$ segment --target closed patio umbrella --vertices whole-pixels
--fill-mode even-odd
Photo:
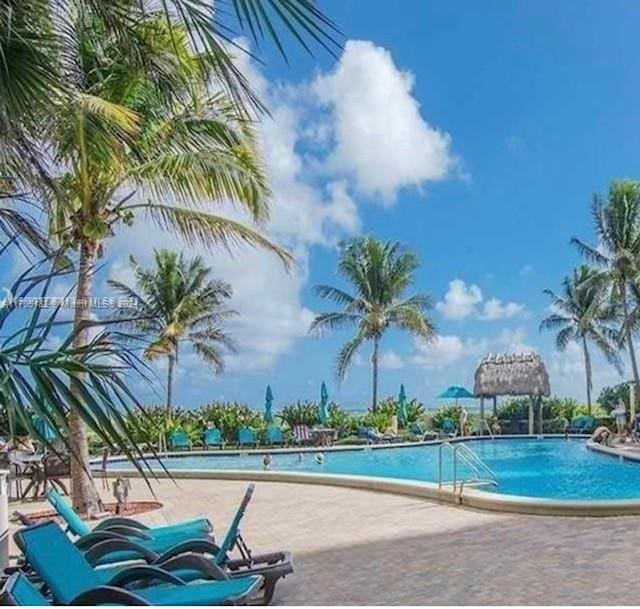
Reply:
[[[266,423],[271,423],[273,420],[272,408],[273,396],[272,391],[269,384],[267,385],[265,398],[265,404],[264,419]]]
[[[397,412],[398,420],[406,427],[408,420],[408,416],[406,400],[406,395],[405,388],[403,384],[401,384],[400,389],[398,400],[398,405]]]
[[[323,380],[321,387],[321,398],[319,406],[319,416],[321,424],[324,426],[328,425],[329,421],[328,401],[329,397],[325,382]]]

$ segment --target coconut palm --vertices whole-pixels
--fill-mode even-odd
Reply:
[[[118,314],[125,326],[150,342],[144,353],[149,360],[167,357],[167,409],[171,410],[174,378],[174,366],[178,362],[179,343],[189,343],[197,355],[213,368],[214,373],[219,374],[224,370],[223,352],[235,349],[232,341],[221,325],[235,313],[225,306],[232,293],[231,286],[224,282],[210,278],[211,270],[204,265],[202,258],[187,259],[181,254],[166,250],[155,251],[155,269],[146,269],[131,258],[130,263],[135,279],[135,288],[113,279],[108,283],[121,294],[136,303],[136,311],[133,316],[122,311]]]
[[[252,140],[247,108],[263,110],[244,77],[233,62],[233,27],[228,15],[257,41],[265,34],[284,52],[275,24],[280,23],[306,48],[305,36],[327,47],[333,45],[333,24],[308,0],[232,0],[233,11],[213,11],[213,3],[168,0],[158,3],[136,0],[71,0],[62,4],[41,0],[0,0],[0,175],[14,179],[49,213],[52,235],[67,249],[79,252],[77,292],[78,302],[88,302],[95,259],[101,254],[105,239],[142,212],[153,222],[193,242],[230,245],[239,241],[268,248],[287,262],[288,257],[259,234],[240,223],[212,214],[201,201],[230,201],[248,212],[253,221],[266,219],[268,192]],[[71,427],[72,461],[72,492],[75,506],[82,511],[97,509],[97,495],[88,467],[88,445],[84,423],[72,413]],[[75,308],[75,347],[87,344],[89,311],[83,305]],[[190,49],[202,50],[195,57]]]
[[[35,415],[55,431],[56,439],[69,446],[69,413],[75,412],[110,450],[121,452],[132,460],[143,475],[138,460],[143,457],[124,423],[124,416],[139,405],[126,386],[125,375],[140,373],[144,376],[146,367],[115,333],[104,328],[93,334],[87,344],[80,347],[73,346],[74,335],[71,321],[60,314],[60,306],[50,298],[50,306],[29,308],[18,303],[47,299],[57,285],[58,278],[67,277],[71,271],[55,268],[45,259],[32,264],[5,288],[0,308],[0,407],[6,428],[2,432],[13,438],[23,430],[55,451],[51,438],[42,437],[38,426],[32,423]],[[0,259],[4,263],[15,244],[8,244],[0,248]],[[85,375],[87,383],[78,384],[78,370]]]
[[[619,319],[619,307],[612,301],[609,291],[597,280],[600,272],[586,265],[582,265],[570,276],[565,278],[562,285],[562,293],[558,295],[550,290],[543,291],[551,298],[553,312],[540,323],[540,330],[557,331],[556,342],[557,349],[563,352],[571,341],[580,343],[584,356],[588,410],[591,415],[592,366],[588,343],[593,343],[602,353],[606,359],[620,370],[620,361],[617,350],[619,333],[616,327]]]
[[[377,410],[379,350],[381,339],[388,328],[402,329],[423,340],[432,340],[436,329],[425,313],[431,305],[431,298],[427,294],[404,295],[414,279],[414,274],[419,264],[416,256],[404,250],[400,243],[378,241],[372,237],[352,239],[342,245],[338,267],[339,274],[350,284],[354,291],[350,293],[344,289],[327,285],[317,285],[314,290],[318,296],[331,300],[342,307],[339,311],[320,313],[311,324],[310,331],[320,333],[355,326],[356,335],[346,342],[338,356],[336,366],[336,378],[343,379],[355,355],[365,342],[372,341],[372,411]]]
[[[51,2],[47,0],[0,0],[0,165],[5,164],[13,169],[13,175],[40,181],[40,186],[49,191],[52,187],[43,157],[43,148],[37,144],[47,128],[45,119],[59,106],[74,98],[74,86],[79,80],[77,72],[75,26],[79,20],[94,29],[97,36],[117,39],[121,54],[138,65],[161,76],[165,74],[163,62],[152,62],[148,56],[147,40],[139,35],[138,25],[150,19],[160,19],[174,36],[174,27],[187,32],[192,46],[203,50],[202,56],[218,87],[231,97],[239,110],[265,110],[233,58],[240,48],[233,40],[242,33],[249,36],[256,45],[266,38],[275,45],[283,57],[287,57],[280,30],[284,29],[309,53],[314,42],[333,54],[340,49],[339,32],[334,23],[317,8],[314,0],[232,0],[221,10],[218,3],[187,0],[165,0],[158,2],[147,0],[69,0],[65,2]]]
[[[589,280],[609,287],[613,296],[620,304],[623,322],[619,338],[628,349],[635,388],[635,396],[639,395],[640,381],[633,339],[633,325],[630,318],[633,306],[631,299],[631,285],[640,267],[640,183],[630,180],[619,180],[611,183],[606,201],[598,195],[594,196],[592,210],[597,237],[600,245],[596,247],[589,245],[577,238],[573,238],[572,242],[586,258],[602,269],[600,274]]]

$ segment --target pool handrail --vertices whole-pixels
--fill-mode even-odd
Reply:
[[[449,442],[442,442],[439,447],[438,476],[438,488],[441,489],[443,485],[443,469],[442,454],[445,447],[451,451],[453,456],[453,481],[452,479],[453,492],[455,493],[458,486],[458,459],[464,462],[472,471],[476,477],[469,480],[462,480],[460,486],[460,492],[462,492],[465,482],[482,483],[498,486],[497,475],[474,451],[464,444],[458,443],[454,446]],[[484,479],[480,470],[484,470],[485,474],[489,475],[489,479]]]

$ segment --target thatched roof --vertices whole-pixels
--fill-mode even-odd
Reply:
[[[488,397],[504,395],[519,395],[550,396],[549,376],[540,355],[533,353],[518,354],[488,355],[480,362],[475,374],[474,392],[477,397]]]

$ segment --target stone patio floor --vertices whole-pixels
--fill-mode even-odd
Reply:
[[[394,495],[322,486],[258,482],[241,531],[254,551],[292,550],[296,572],[277,585],[274,605],[390,604],[495,604],[504,605],[531,604],[638,604],[640,598],[640,516],[597,519],[539,517],[479,512]],[[246,486],[246,482],[206,480],[154,481],[153,487],[164,508],[140,517],[148,523],[157,524],[206,515],[213,521],[216,535],[223,535]],[[133,480],[133,499],[153,498],[142,480]],[[27,511],[43,510],[42,503],[11,504],[10,508]]]

